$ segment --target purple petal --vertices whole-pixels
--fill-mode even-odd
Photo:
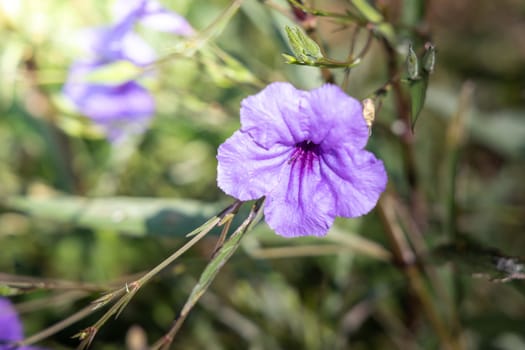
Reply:
[[[171,33],[182,36],[190,36],[195,33],[194,29],[184,17],[176,13],[165,10],[154,12],[143,17],[143,18],[140,22],[145,26],[154,30]]]
[[[76,105],[83,114],[95,120],[127,119],[140,118],[154,113],[154,101],[148,91],[136,82],[131,81],[120,84],[112,85],[107,85],[87,82],[84,80],[86,75],[101,65],[85,62],[78,62],[71,67],[69,76],[64,88],[64,92]]]
[[[137,65],[142,66],[148,65],[154,62],[157,58],[155,52],[152,47],[147,44],[143,39],[134,33],[130,33],[122,39],[121,46],[121,57],[116,59],[124,59],[129,61]]]
[[[0,298],[0,344],[2,342],[17,341],[23,339],[23,334],[22,325],[19,319],[16,311],[12,304],[8,299],[4,298]],[[0,345],[0,349],[4,349],[2,345]]]
[[[148,125],[151,118],[154,112],[154,101],[152,97],[146,89],[134,82],[129,82],[116,86],[87,85],[80,100],[75,101],[80,111],[84,114],[89,117],[97,124],[104,128],[108,135],[109,139],[113,141],[128,133],[138,134],[144,131]]]
[[[153,98],[147,90],[135,82],[127,82],[122,84],[114,86],[93,85],[87,86],[85,91],[84,100],[80,101],[79,105],[86,115],[95,120],[116,120],[114,119],[125,120],[134,119],[152,115],[155,107]]]
[[[146,65],[150,64],[156,59],[156,55],[153,49],[141,38],[130,30],[126,31],[121,31],[119,27],[114,28],[99,28],[92,31],[86,38],[90,43],[90,49],[95,61],[101,63],[105,63],[118,60],[128,60],[138,65]]]
[[[97,61],[106,62],[122,59],[126,59],[137,64],[142,65],[149,64],[155,60],[155,55],[153,49],[144,41],[132,32],[137,21],[141,19],[144,14],[146,7],[146,0],[140,1],[127,1],[126,7],[126,12],[121,15],[115,25],[105,28],[97,30],[92,46],[92,48],[97,57]]]
[[[146,65],[152,63],[155,59],[155,54],[153,50],[146,42],[136,35],[133,31],[135,24],[139,21],[145,25],[155,30],[163,31],[185,36],[191,35],[195,32],[185,18],[174,12],[169,11],[160,5],[157,1],[148,0],[126,0],[117,2],[115,8],[117,20],[115,25],[108,27],[93,30],[84,38],[88,43],[96,62],[103,63],[123,59],[128,60],[139,65]]]
[[[137,19],[141,24],[154,30],[171,33],[182,36],[189,36],[194,34],[194,30],[187,20],[182,16],[165,8],[157,1],[151,0],[147,1],[143,0],[122,0],[115,3],[114,12],[119,20],[120,21],[124,21],[131,16],[137,16]]]
[[[285,237],[292,237],[312,235],[317,236],[324,236],[332,225],[335,217],[334,199],[328,185],[323,179],[320,172],[320,164],[318,160],[310,161],[300,160],[295,162],[288,162],[281,169],[280,180],[275,188],[268,194],[264,212],[267,224],[278,234]]]
[[[355,148],[360,149],[366,145],[369,135],[369,131],[363,116],[362,105],[358,100],[349,96],[336,85],[326,84],[319,88],[309,92],[308,97],[309,103],[302,110],[309,118],[309,132],[308,139],[317,144],[321,144],[324,149],[338,148],[342,142],[350,142]]]
[[[382,161],[375,158],[373,154],[367,151],[356,149],[347,143],[322,154],[321,167],[322,182],[328,183],[335,198],[335,210],[334,215],[346,217],[355,217],[363,215],[369,212],[376,204],[382,192],[386,189],[387,175]]]
[[[126,20],[130,15],[142,15],[146,8],[147,3],[152,0],[118,0],[113,4],[112,12],[117,22],[121,22]]]
[[[90,118],[105,130],[110,140],[115,140],[126,134],[144,132],[155,110],[155,103],[153,98],[147,90],[136,82],[131,81],[116,85],[110,85],[96,84],[82,81],[86,74],[97,67],[97,64],[78,62],[70,69],[70,75],[63,89],[64,94],[69,97],[81,113]]]
[[[281,169],[288,160],[293,149],[286,146],[276,144],[271,149],[266,149],[257,145],[249,135],[240,131],[237,131],[219,147],[217,156],[218,162],[218,185],[224,192],[232,196],[241,200],[250,200],[260,198],[277,185],[280,180]]]
[[[122,43],[125,37],[132,32],[134,25],[137,20],[137,16],[130,15],[113,26],[99,29],[92,45],[94,53],[100,58],[107,61],[120,59],[122,54]]]
[[[277,143],[292,146],[299,142],[304,141],[307,134],[309,124],[307,116],[300,111],[302,102],[304,103],[305,92],[294,88],[290,83],[273,83],[257,94],[242,100],[240,113],[241,117],[241,130],[250,134],[258,144],[268,149]]]

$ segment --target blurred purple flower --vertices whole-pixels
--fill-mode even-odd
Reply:
[[[138,65],[146,65],[152,63],[155,59],[155,55],[152,49],[139,37],[133,31],[134,27],[136,23],[140,23],[145,26],[157,31],[166,32],[182,36],[189,36],[194,34],[194,30],[184,17],[161,6],[157,1],[151,0],[121,0],[116,2],[114,10],[117,19],[116,24],[110,27],[97,30],[91,40],[91,48],[100,59],[108,61],[121,60],[123,59],[128,60]]]
[[[29,346],[16,347],[8,344],[24,339],[22,325],[18,317],[16,310],[8,299],[0,297],[0,350],[43,350],[45,349]]]
[[[85,82],[85,76],[101,65],[81,62],[77,62],[70,69],[68,80],[64,86],[63,91],[74,102],[80,111],[105,130],[110,141],[117,141],[126,135],[142,133],[147,127],[155,109],[154,99],[146,89],[134,81],[128,81],[120,84],[108,85]]]
[[[118,20],[113,26],[91,30],[85,38],[88,43],[91,58],[77,61],[70,68],[68,77],[63,89],[64,94],[75,104],[79,111],[105,130],[110,141],[116,141],[126,135],[143,132],[147,127],[151,118],[155,111],[154,99],[146,89],[134,81],[126,81],[118,83],[96,83],[88,81],[86,77],[96,70],[120,60],[125,60],[139,66],[145,66],[154,62],[156,58],[154,50],[133,31],[137,22],[156,30],[186,36],[193,34],[193,28],[183,17],[162,7],[156,0],[122,0],[117,2],[115,10]]]
[[[273,83],[257,94],[241,101],[241,129],[237,131],[218,148],[218,185],[226,193],[240,200],[251,200],[266,196],[265,215],[267,224],[280,235],[290,237],[310,235],[325,236],[336,216],[357,217],[367,213],[375,206],[387,183],[387,175],[382,162],[364,148],[370,135],[363,116],[362,106],[359,101],[347,95],[336,85],[326,85],[311,91],[298,90],[288,83]]]

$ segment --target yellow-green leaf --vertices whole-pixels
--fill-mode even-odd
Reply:
[[[118,84],[135,79],[142,73],[142,68],[139,67],[128,61],[121,60],[110,64],[104,65],[98,68],[87,74],[84,78],[85,82],[104,84]]]

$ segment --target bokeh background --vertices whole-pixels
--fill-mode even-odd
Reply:
[[[239,127],[239,102],[272,81],[289,81],[301,88],[312,88],[323,84],[318,68],[286,65],[280,53],[290,53],[283,26],[294,23],[275,8],[288,8],[286,2],[245,0],[239,11],[201,52],[190,58],[176,56],[159,66],[147,83],[154,94],[158,110],[148,131],[136,141],[114,147],[87,117],[78,114],[60,92],[70,64],[82,54],[82,29],[111,24],[109,1],[1,0],[0,5],[0,278],[0,291],[16,301],[29,336],[87,305],[109,286],[152,268],[186,241],[184,235],[232,202],[216,187],[216,148]],[[396,28],[400,62],[410,41],[422,48],[414,32],[428,32],[437,49],[437,63],[429,85],[426,102],[415,127],[414,148],[427,217],[421,236],[439,291],[431,290],[435,308],[467,349],[525,349],[525,284],[518,278],[503,283],[494,268],[494,256],[519,257],[525,253],[525,2],[517,0],[472,0],[460,1],[371,1]],[[187,320],[175,342],[177,349],[440,349],[442,344],[409,287],[402,268],[369,253],[378,247],[391,249],[379,217],[375,211],[360,219],[339,220],[327,238],[282,239],[261,223],[244,237],[242,245]],[[93,349],[134,349],[132,340],[145,335],[151,344],[166,332],[210,257],[218,237],[214,232],[139,292],[118,319],[109,321],[96,337]],[[403,165],[394,105],[388,93],[377,115],[369,147],[387,166],[390,184],[405,203],[411,195]],[[348,92],[361,100],[385,84],[388,78],[385,53],[378,41],[373,41],[362,63],[350,72]],[[208,27],[230,3],[226,1],[161,1],[167,7],[187,17],[197,31]],[[331,57],[344,58],[353,31],[325,19],[318,19],[318,31]],[[97,320],[96,313],[40,343],[51,349],[71,349],[79,343],[70,337]],[[13,275],[75,282],[74,288],[40,288],[30,279],[26,289],[8,288],[6,282],[17,278]],[[161,55],[169,55],[182,39],[143,30],[143,34]],[[315,1],[312,6],[344,13],[350,1]],[[451,201],[455,203],[452,235],[447,219]],[[341,83],[345,72],[334,71],[336,82]],[[361,32],[355,45],[364,45],[366,34]],[[525,272],[518,264],[515,276]]]

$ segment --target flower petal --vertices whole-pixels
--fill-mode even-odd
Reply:
[[[151,46],[146,43],[142,38],[134,33],[131,32],[124,36],[121,42],[120,54],[114,56],[113,60],[124,59],[128,60],[133,63],[140,66],[144,66],[148,65],[152,63],[157,59],[157,55]]]
[[[323,149],[337,148],[343,142],[350,142],[356,149],[361,149],[366,145],[369,135],[369,131],[363,116],[362,105],[360,101],[347,95],[342,89],[335,85],[330,84],[326,84],[308,93],[308,103],[301,111],[309,117],[309,140],[317,144],[321,145]]]
[[[140,22],[145,26],[154,30],[164,32],[171,33],[182,36],[190,36],[194,34],[194,29],[184,17],[176,13],[163,9],[150,13],[143,17]]]
[[[131,15],[135,16],[140,14],[144,12],[149,2],[153,2],[150,0],[119,0],[114,2],[112,8],[112,12],[115,22],[122,22]]]
[[[134,82],[127,82],[122,84],[113,86],[105,85],[81,83],[75,83],[67,84],[64,88],[65,93],[76,105],[81,113],[96,121],[119,120],[128,119],[140,119],[146,116],[151,116],[154,112],[155,106],[153,98],[145,88]]]
[[[124,21],[131,16],[135,16],[135,19],[145,26],[158,31],[171,33],[183,36],[189,36],[194,34],[194,30],[187,20],[182,16],[163,7],[158,1],[152,0],[122,0],[116,2],[114,7],[113,12],[118,22]]]
[[[144,132],[148,125],[154,112],[154,101],[152,97],[146,89],[134,82],[130,82],[117,86],[110,86],[92,85],[86,88],[85,94],[79,104],[79,109],[87,116],[104,129],[110,141],[116,141],[126,135],[137,134]]]
[[[274,145],[271,149],[266,149],[256,144],[248,134],[241,131],[237,131],[219,147],[217,156],[218,162],[218,186],[226,193],[240,200],[250,200],[262,197],[278,184],[280,180],[279,176],[283,166],[288,160],[292,149],[282,145]]]
[[[16,341],[23,339],[23,333],[22,326],[17,313],[15,309],[9,300],[5,298],[0,298],[0,344],[3,342]],[[0,349],[4,348],[0,345]]]
[[[292,237],[312,235],[317,236],[324,236],[332,225],[335,217],[334,199],[331,190],[321,176],[319,160],[315,160],[311,163],[302,161],[293,162],[282,167],[280,180],[272,192],[268,194],[264,212],[267,224],[278,234],[285,237]]]
[[[354,149],[350,144],[343,144],[337,149],[335,148],[322,154],[321,169],[322,181],[329,184],[335,199],[335,211],[333,215],[347,217],[355,217],[363,215],[367,213],[376,205],[381,193],[385,190],[387,181],[387,175],[382,161],[375,158],[373,154],[365,150]]]
[[[277,143],[285,145],[292,146],[299,142],[304,141],[309,124],[306,116],[300,112],[300,107],[304,100],[306,92],[297,89],[288,83],[273,83],[257,94],[242,100],[240,113],[241,117],[241,130],[250,134],[258,144],[268,149]]]
[[[127,36],[132,32],[134,25],[138,18],[136,12],[130,14],[112,26],[98,29],[95,33],[94,40],[92,40],[92,47],[95,54],[102,60],[108,61],[112,60],[121,59],[122,51],[122,43],[126,36]]]
[[[82,62],[78,62],[71,68],[69,77],[63,89],[64,94],[69,97],[81,113],[88,117],[105,130],[110,140],[114,141],[126,134],[137,134],[143,132],[147,127],[151,118],[155,111],[155,103],[153,98],[147,90],[136,82],[131,81],[116,85],[106,85],[86,82],[82,79],[93,69],[98,66],[95,64]]]
[[[93,57],[95,61],[101,64],[117,60],[121,60],[125,59],[142,66],[150,64],[156,59],[156,55],[153,49],[140,37],[131,31],[132,27],[125,28],[121,25],[108,28],[97,28],[83,34],[83,38],[88,44],[90,50],[89,54]]]

